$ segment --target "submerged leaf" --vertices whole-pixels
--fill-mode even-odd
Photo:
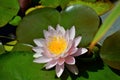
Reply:
[[[100,55],[103,60],[109,65],[112,67],[120,70],[120,43],[119,45],[120,39],[120,30],[114,34],[106,39],[104,42],[102,48],[101,46],[101,50]]]

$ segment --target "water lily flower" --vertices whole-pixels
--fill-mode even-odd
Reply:
[[[39,63],[46,63],[44,67],[47,69],[49,69],[55,67],[56,71],[57,78],[58,76],[59,78],[62,74],[64,70],[65,65],[68,69],[69,70],[73,73],[77,75],[78,74],[78,70],[75,64],[75,58],[73,57],[81,55],[87,52],[87,49],[85,48],[77,48],[77,47],[79,44],[81,40],[81,36],[80,36],[76,38],[75,37],[75,28],[74,26],[69,30],[64,31],[66,30],[63,27],[58,24],[56,28],[55,30],[52,26],[50,26],[48,27],[48,31],[44,30],[44,35],[45,39],[42,38],[38,39],[34,39],[34,41],[37,46],[38,47],[33,47],[33,49],[36,53],[33,55],[34,59],[35,57],[34,62]]]

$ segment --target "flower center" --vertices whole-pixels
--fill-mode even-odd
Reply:
[[[58,37],[54,36],[48,43],[48,49],[52,54],[59,55],[63,53],[67,47],[67,43],[65,39],[63,37],[57,36]]]

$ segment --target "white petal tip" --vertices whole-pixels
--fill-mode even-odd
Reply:
[[[38,58],[42,56],[42,54],[39,54],[37,53],[33,55],[34,58]]]
[[[78,75],[78,72],[73,73],[76,75]]]
[[[73,40],[75,36],[75,27],[74,26],[70,29],[69,33],[70,35],[70,39]]]
[[[83,54],[87,52],[88,50],[86,48],[82,48],[82,53],[80,54]]]

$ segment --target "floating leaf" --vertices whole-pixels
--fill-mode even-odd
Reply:
[[[20,22],[21,21],[21,17],[19,16],[15,16],[15,18],[8,23],[12,25],[14,26],[17,26]]]
[[[27,51],[32,52],[32,45],[20,43],[17,43],[14,47],[12,51]]]
[[[113,3],[112,3],[108,0],[104,2],[105,1],[102,1],[98,0],[100,1],[96,0],[98,1],[94,0],[83,0],[85,1],[81,0],[74,0],[70,2],[69,5],[74,4],[80,4],[88,6],[95,10],[98,15],[101,15],[107,12],[112,8],[113,8]]]
[[[13,41],[7,42],[4,46],[5,50],[9,52],[13,50],[12,49],[14,48],[14,45],[18,42],[15,40]]]
[[[56,7],[59,5],[60,1],[61,0],[40,0],[40,2],[43,6]]]
[[[55,77],[55,71],[53,70],[48,71],[47,69],[47,71],[43,69],[43,64],[39,64],[33,63],[33,53],[29,52],[14,52],[10,53],[3,55],[0,56],[0,80],[44,80],[42,79],[49,80],[61,80],[56,78]]]
[[[66,6],[64,5],[67,5],[69,2],[70,1],[72,0],[40,0],[40,3],[44,6],[56,8],[56,7],[61,6],[62,8]]]
[[[0,27],[2,27],[8,23],[18,12],[19,11],[19,7],[18,0],[0,0]]]
[[[98,28],[99,24],[99,18],[95,12],[95,11],[90,8],[86,6],[78,5],[72,5],[74,6],[70,6],[65,9],[65,10],[60,13],[55,9],[51,8],[46,8],[38,9],[30,13],[26,16],[23,19],[17,29],[17,38],[21,43],[34,44],[32,39],[39,38],[43,37],[43,30],[47,29],[49,25],[53,26],[54,27],[58,24],[59,24],[65,28],[65,29],[69,29],[70,28],[74,25],[76,28],[76,34],[78,35],[82,35],[83,39],[82,40],[81,46],[86,46],[90,43],[94,36],[94,35],[96,32]]]
[[[95,11],[90,8],[86,6],[80,5],[72,5],[74,6],[70,6],[65,9],[65,10],[61,12],[61,17],[60,24],[66,28],[66,29],[72,27],[70,26],[75,26],[76,28],[76,32],[77,36],[80,35],[82,35],[82,41],[80,45],[83,46],[88,46],[88,45],[92,40],[94,36],[95,33],[97,32],[99,24],[99,18],[97,14],[96,15]]]
[[[120,80],[120,76],[112,71],[106,64],[102,70],[98,70],[97,72],[90,71],[86,71],[88,72],[82,74],[80,75],[84,75],[80,77],[75,80]],[[108,76],[108,77],[107,78],[107,76]]]
[[[120,39],[120,29],[119,31],[115,33],[111,36],[106,39],[103,44],[101,48],[101,50],[100,55],[103,60],[109,65],[112,67],[120,70],[120,43],[119,45]]]
[[[59,12],[54,9],[50,8],[41,8],[43,9],[38,9],[33,11],[33,12],[30,13],[25,17],[24,18],[21,22],[17,29],[17,38],[19,41],[19,42],[23,43],[34,44],[33,41],[33,39],[38,38],[44,37],[43,36],[43,30],[47,29],[48,27],[48,25],[55,26],[60,22],[58,22],[59,16]]]
[[[82,0],[85,1],[92,2],[96,2],[98,0]]]

